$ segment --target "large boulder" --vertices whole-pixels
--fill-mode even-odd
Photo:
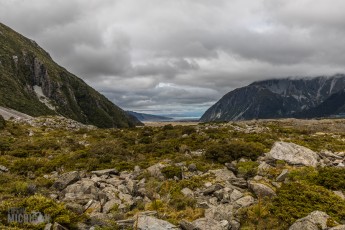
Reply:
[[[230,222],[233,218],[233,206],[229,204],[221,204],[217,206],[213,206],[208,209],[205,210],[205,217],[209,219],[213,219],[219,221],[226,220]]]
[[[293,143],[281,142],[275,142],[270,152],[268,154],[267,152],[267,157],[272,159],[279,160],[283,160],[292,165],[298,165],[311,166],[316,167],[318,162],[319,157],[318,154],[311,150],[307,148]]]
[[[256,183],[256,182],[251,181],[247,184],[249,184],[250,189],[254,192],[257,197],[266,197],[264,196],[272,197],[276,195],[276,194],[273,189],[266,185],[260,183]]]
[[[322,230],[327,229],[327,221],[329,217],[326,213],[319,211],[314,211],[307,216],[303,218],[297,220],[294,224],[290,226],[289,230]]]
[[[139,230],[165,230],[176,229],[178,228],[174,225],[166,221],[162,220],[156,218],[151,216],[150,216],[143,215],[139,216],[137,221],[134,224],[135,228]]]
[[[79,171],[73,171],[71,172],[65,173],[59,176],[59,177],[55,182],[53,185],[53,187],[59,190],[63,190],[65,188],[69,185],[77,181],[81,178],[80,173]]]

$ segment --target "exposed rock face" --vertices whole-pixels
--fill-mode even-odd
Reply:
[[[319,211],[314,211],[307,216],[298,220],[291,226],[290,226],[289,230],[318,230],[323,229],[321,230],[327,229],[327,221],[329,217],[326,213]]]
[[[1,57],[0,86],[0,106],[13,109],[31,116],[54,115],[61,115],[85,124],[89,124],[104,128],[119,127],[132,127],[136,125],[143,125],[134,117],[129,115],[83,81],[55,63],[46,51],[33,42],[0,23],[0,29],[4,35],[0,37],[0,43],[3,44],[0,48]]]
[[[271,150],[267,155],[267,157],[277,160],[283,160],[292,165],[298,165],[311,166],[316,167],[319,159],[318,154],[311,150],[305,147],[297,145],[298,144],[283,142],[275,142]]]
[[[338,75],[330,77],[319,77],[313,78],[291,79],[292,78],[266,80],[253,83],[247,86],[233,90],[225,95],[215,104],[207,110],[201,118],[202,122],[217,121],[244,120],[255,119],[275,118],[290,117],[318,117],[326,115],[336,114],[344,111],[344,97],[345,93],[342,93],[345,86],[345,75]],[[320,104],[325,101],[325,104]]]

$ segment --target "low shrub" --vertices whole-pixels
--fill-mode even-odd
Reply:
[[[317,177],[316,175],[315,182],[316,184],[320,185],[332,190],[340,190],[345,191],[345,168],[329,167],[325,167],[320,169],[319,170]]]
[[[258,156],[259,156],[265,152],[265,146],[259,143],[253,142],[249,142],[235,141],[228,144],[213,144],[207,148],[205,155],[206,159],[216,161],[220,163],[224,163],[239,159],[243,157],[248,158],[252,160],[256,160]]]
[[[4,129],[6,125],[6,122],[4,118],[2,118],[4,117],[0,115],[0,129]]]
[[[284,222],[290,225],[298,219],[306,216],[312,212],[316,210],[325,212],[332,217],[337,221],[344,220],[345,218],[345,201],[337,196],[332,192],[321,186],[308,184],[303,182],[292,182],[294,183],[283,184],[281,188],[277,192],[277,197],[273,201],[271,210],[272,214],[279,218]]]
[[[164,176],[169,179],[174,179],[175,176],[180,179],[182,178],[182,172],[181,167],[173,166],[168,166],[166,167],[161,170]]]
[[[237,164],[238,174],[242,175],[243,177],[247,179],[251,177],[254,177],[257,173],[259,164],[257,162],[251,161],[247,161],[245,162],[240,162]]]

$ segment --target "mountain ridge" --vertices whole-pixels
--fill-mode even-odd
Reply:
[[[345,75],[341,74],[337,74],[332,76],[323,76],[315,77],[271,79],[254,82],[246,86],[233,90],[226,94],[216,103],[207,110],[199,120],[204,122],[211,121],[220,121],[243,120],[256,119],[277,118],[298,117],[303,118],[303,112],[315,108],[332,95],[344,89],[345,87]]]
[[[60,115],[77,121],[86,124],[91,124],[101,128],[124,127],[132,127],[143,124],[137,119],[126,114],[124,110],[115,105],[104,96],[89,86],[81,79],[70,73],[64,68],[60,66],[50,57],[49,53],[44,50],[35,42],[21,35],[0,22],[0,106],[7,107],[32,116],[51,115]]]

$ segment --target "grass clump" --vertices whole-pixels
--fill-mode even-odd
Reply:
[[[237,164],[238,174],[243,176],[243,177],[247,179],[253,177],[257,174],[259,164],[257,162],[253,161],[247,161],[243,162],[240,162]]]

